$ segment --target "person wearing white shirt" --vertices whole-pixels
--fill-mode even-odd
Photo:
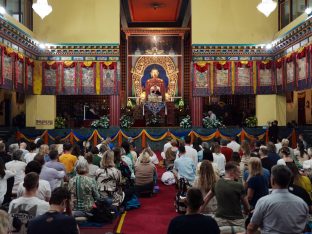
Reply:
[[[35,143],[31,142],[29,145],[29,152],[24,155],[24,157],[23,162],[24,160],[27,164],[28,163],[33,160],[36,154],[36,147]]]
[[[11,171],[7,170],[5,170],[5,165],[1,159],[0,161],[0,205],[2,205],[4,198],[5,195],[7,191],[7,180],[15,175],[15,173]]]
[[[208,111],[208,113],[210,120],[216,120],[217,119],[216,115],[211,111]]]
[[[16,172],[15,176],[14,177],[14,183],[12,191],[12,194],[16,194],[19,184],[24,180],[25,174],[26,163],[21,161],[21,159],[23,152],[20,150],[15,150],[17,151],[13,152],[13,157],[12,155],[13,160],[5,164],[6,169],[12,171]]]
[[[167,150],[171,147],[172,147],[171,142],[171,141],[170,139],[165,145],[164,143],[163,152],[161,152],[161,155],[163,159],[165,159],[165,155]]]
[[[93,164],[93,154],[91,152],[87,152],[89,153],[86,153],[85,158],[87,160],[89,169],[88,175],[90,178],[94,178],[95,180],[96,176],[96,172],[99,168],[98,166]]]
[[[277,138],[277,142],[278,141],[275,145],[277,155],[282,147],[282,142],[281,144],[282,139],[281,138]]]
[[[213,162],[217,165],[220,175],[221,176],[225,174],[225,168],[226,160],[225,156],[221,153],[221,149],[219,144],[217,143],[215,143],[214,147],[213,158]]]
[[[34,218],[47,212],[50,208],[49,203],[38,198],[36,196],[39,184],[39,177],[37,173],[31,172],[26,175],[24,179],[25,195],[13,200],[10,204],[8,213],[13,217],[17,218],[21,221],[21,225],[20,230],[13,230],[13,232],[23,233],[27,233],[27,225],[28,221]]]
[[[227,147],[232,149],[234,153],[235,152],[239,152],[240,148],[240,144],[239,144],[236,142],[234,136],[231,140],[231,142],[227,144]]]
[[[38,189],[36,195],[36,197],[40,199],[48,202],[50,200],[51,194],[51,187],[48,181],[40,179],[39,180],[39,184]],[[34,172],[40,175],[42,167],[40,163],[36,161],[30,161],[32,162],[28,163],[25,169],[25,173],[26,175],[29,173]],[[17,197],[19,197],[24,196],[26,191],[24,186],[24,182],[22,182],[21,184],[20,182],[17,192]]]
[[[198,161],[198,155],[197,151],[193,148],[191,146],[191,138],[190,136],[186,136],[185,139],[185,149],[186,153],[185,154],[193,160],[195,168],[197,167]]]

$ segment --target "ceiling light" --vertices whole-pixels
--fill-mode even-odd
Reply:
[[[6,15],[6,11],[4,7],[2,6],[0,6],[0,14],[4,15],[5,13]]]
[[[266,50],[271,50],[273,47],[272,43],[270,43],[266,45]]]
[[[41,43],[39,44],[39,48],[43,50],[44,49],[46,48],[45,44]]]
[[[33,10],[43,19],[52,12],[52,6],[49,5],[47,1],[48,0],[37,0],[37,3],[34,3],[32,6]]]
[[[262,0],[262,1],[257,7],[257,9],[267,17],[276,9],[277,5],[277,3],[275,1],[271,0]]]
[[[308,16],[309,15],[312,13],[312,8],[308,7],[310,8],[306,8],[305,12]]]

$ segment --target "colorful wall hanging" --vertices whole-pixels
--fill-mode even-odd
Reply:
[[[101,85],[100,93],[103,95],[112,95],[117,92],[116,91],[117,75],[116,77],[117,71],[117,63],[115,62],[101,62],[100,65],[100,87]]]
[[[96,73],[96,63],[94,62],[84,62],[80,64],[80,84],[79,93],[85,95],[94,95],[96,91],[95,92]]]
[[[257,93],[262,94],[271,94],[276,92],[275,82],[274,77],[273,66],[273,62],[271,61],[258,61],[257,64],[258,72]]]
[[[221,95],[232,94],[231,81],[231,62],[227,61],[220,61],[218,62],[214,62],[214,73],[213,71],[214,76],[213,83],[213,93],[217,95]]]
[[[235,94],[252,94],[254,93],[253,86],[253,62],[251,61],[240,61],[235,63]]]
[[[43,94],[48,95],[54,95],[58,93],[59,81],[59,76],[58,63],[54,62],[56,61],[53,61],[49,62],[43,62],[43,82],[42,80],[43,86]]]
[[[211,68],[210,63],[206,62],[198,62],[193,64],[194,68],[193,69],[194,74],[193,85],[193,96],[207,96],[211,95],[211,90],[210,86],[211,80],[211,71],[210,73]]]

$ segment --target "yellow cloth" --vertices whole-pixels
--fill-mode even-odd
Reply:
[[[59,161],[64,164],[66,171],[67,174],[73,172],[76,161],[78,160],[76,156],[69,154],[64,154],[59,157]]]
[[[310,179],[306,176],[299,176],[298,180],[297,181],[296,180],[294,184],[301,187],[307,191],[307,192],[310,196],[311,198],[311,194],[312,188]]]

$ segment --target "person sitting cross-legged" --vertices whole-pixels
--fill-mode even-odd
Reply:
[[[215,185],[205,198],[205,203],[202,210],[215,195],[217,200],[218,205],[216,213],[216,220],[221,228],[222,227],[229,226],[234,227],[238,230],[244,228],[245,222],[241,207],[243,205],[245,213],[249,213],[249,206],[248,202],[243,185],[239,182],[237,182],[240,176],[240,169],[238,164],[230,161],[225,166],[225,176],[217,181]]]
[[[259,199],[250,222],[247,228],[247,233],[250,234],[256,233],[259,227],[261,228],[261,233],[275,233],[296,234],[303,233],[308,219],[308,206],[303,200],[295,195],[291,194],[288,190],[292,175],[291,170],[287,166],[281,165],[277,165],[272,168],[271,177],[272,193]]]
[[[171,220],[166,234],[188,234],[192,233],[201,234],[219,234],[220,232],[218,225],[215,220],[211,217],[200,214],[200,207],[204,202],[202,193],[200,189],[194,188],[190,188],[187,193],[186,200],[187,210],[185,215],[178,216]]]
[[[51,197],[50,202],[50,207],[49,211],[42,215],[37,217],[29,222],[28,227],[28,234],[36,234],[40,233],[49,234],[77,234],[79,233],[78,229],[77,224],[74,218],[67,214],[70,214],[70,200],[71,196],[69,191],[65,188],[59,187],[54,190]],[[66,211],[67,215],[62,212]]]

